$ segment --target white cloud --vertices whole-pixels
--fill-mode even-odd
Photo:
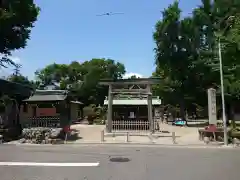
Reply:
[[[12,61],[16,63],[20,63],[20,61],[21,61],[19,57],[15,56],[8,56],[8,58],[12,60]],[[0,55],[0,58],[5,57],[2,55]]]
[[[0,67],[0,78],[5,78],[12,74],[14,71],[14,67],[12,66],[8,66],[6,63],[7,67],[8,68]],[[7,57],[13,61],[13,62],[17,64],[21,62],[20,58],[16,56],[9,56]],[[0,59],[5,56],[1,55],[0,54]]]
[[[19,57],[14,56],[10,56],[12,57],[9,57],[12,61],[16,63],[20,63],[20,61],[21,61]]]
[[[126,73],[123,75],[123,79],[126,79],[131,77],[132,76],[137,76],[135,77],[140,78],[144,77],[140,74],[136,73],[132,73],[130,72],[131,73]]]

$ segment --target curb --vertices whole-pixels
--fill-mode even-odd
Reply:
[[[235,146],[213,145],[208,145],[210,146],[205,145],[201,145],[193,144],[190,145],[186,144],[162,144],[146,143],[142,144],[144,143],[101,143],[89,142],[85,142],[83,143],[77,143],[57,144],[1,144],[3,145],[7,145],[24,146],[28,147],[27,146],[31,147],[32,146],[40,147],[52,147],[57,146],[68,147],[72,147],[91,146],[111,146],[134,147],[135,146],[140,147],[154,147],[173,148],[190,148],[197,149],[195,148],[202,149],[220,149],[218,148],[225,149],[240,149],[239,147]]]

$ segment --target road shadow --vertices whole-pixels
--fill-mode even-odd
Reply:
[[[201,122],[197,123],[187,123],[187,127],[189,127],[202,128],[207,126],[210,124],[207,122]]]
[[[78,135],[80,134],[79,130],[75,129],[71,129],[70,132],[67,133],[67,138],[65,135],[64,139],[65,137],[67,141],[72,141],[72,142],[82,139],[82,137]]]
[[[165,130],[161,130],[157,132],[164,133],[170,133],[170,131]]]
[[[157,138],[168,138],[173,136],[171,135],[155,135],[152,137]],[[175,136],[175,138],[178,138],[182,136],[180,136]]]

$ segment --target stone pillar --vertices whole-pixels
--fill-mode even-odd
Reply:
[[[217,120],[216,105],[216,90],[212,88],[208,89],[208,110],[209,120],[209,124],[217,125]]]
[[[152,100],[151,85],[149,84],[147,85],[148,93],[147,101],[148,103],[148,119],[150,127],[150,130],[153,134],[154,130],[154,124],[153,120],[152,107]]]
[[[107,118],[107,131],[111,133],[112,131],[112,118],[113,114],[112,110],[113,100],[112,87],[111,83],[109,86],[108,95],[108,109],[107,113],[108,111]]]

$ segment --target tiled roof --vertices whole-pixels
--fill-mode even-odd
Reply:
[[[62,101],[66,99],[68,94],[68,92],[63,90],[36,90],[36,91],[33,96],[29,97],[29,99],[23,100],[28,102],[32,101],[30,102],[37,101]]]
[[[79,101],[69,101],[74,104],[80,104],[78,105],[83,104],[83,103]]]

